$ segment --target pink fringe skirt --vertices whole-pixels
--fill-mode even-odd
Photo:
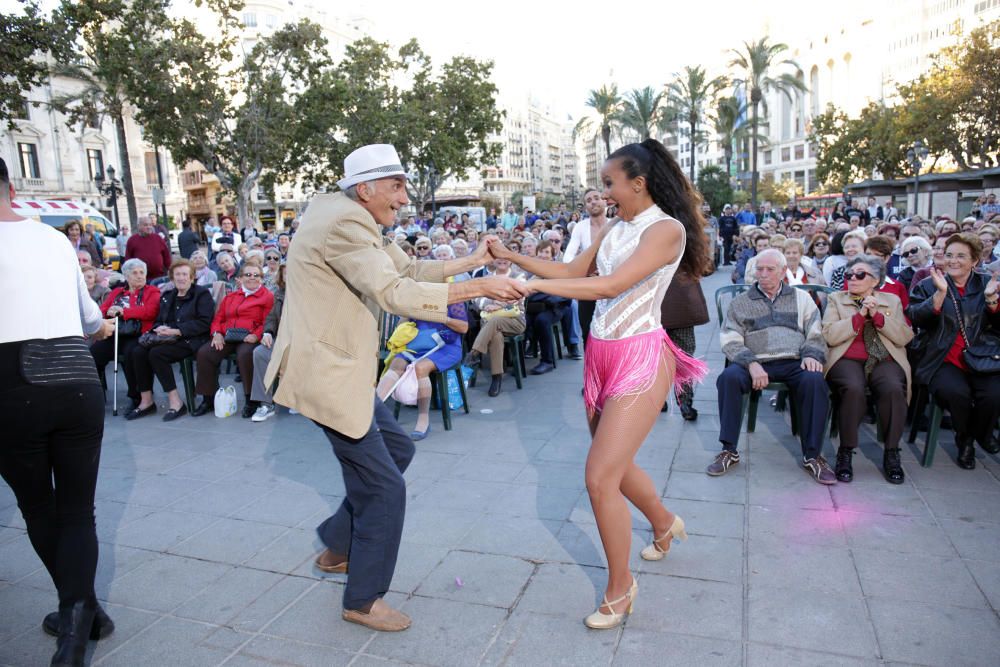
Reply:
[[[684,386],[699,382],[706,376],[708,369],[705,363],[688,355],[676,347],[663,329],[659,328],[654,331],[617,340],[607,340],[589,336],[585,350],[584,379],[584,399],[588,415],[602,411],[606,400],[626,396],[638,396],[651,388],[655,381],[661,365],[669,366],[671,356],[675,367],[673,382],[675,393],[680,393]]]

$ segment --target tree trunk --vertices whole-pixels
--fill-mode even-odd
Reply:
[[[758,111],[759,101],[753,101],[753,115],[752,154],[751,159],[752,163],[751,186],[751,198],[753,210],[757,211],[758,172],[757,173],[758,159],[757,151],[758,145],[757,129],[758,125]]]
[[[137,230],[137,224],[138,216],[134,190],[123,114],[119,112],[113,112],[112,116],[118,139],[122,187],[125,195],[129,220],[130,230],[134,232]]]
[[[602,127],[602,138],[604,142],[606,150],[606,158],[611,156],[610,139],[611,133],[611,129],[610,125],[605,123]]]
[[[733,152],[731,140],[727,145],[724,152],[725,156],[727,182],[732,182],[731,165]]]
[[[690,137],[691,141],[690,146],[690,160],[689,177],[692,184],[695,182],[695,155],[696,151],[695,136],[696,126],[693,120],[689,122],[690,128]]]
[[[241,230],[249,224],[253,224],[250,216],[250,212],[252,205],[252,197],[257,185],[257,181],[260,176],[261,171],[261,167],[257,167],[247,174],[244,174],[242,179],[236,189],[237,199],[237,206],[238,228]]]

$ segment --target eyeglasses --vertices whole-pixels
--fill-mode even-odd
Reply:
[[[920,250],[919,248],[912,248],[909,250],[905,251],[901,253],[901,256],[906,257],[917,254]]]
[[[423,245],[420,245],[416,246],[417,251],[418,250],[429,250],[432,248],[429,246]]]
[[[253,278],[257,279],[261,278],[261,274],[257,273],[244,273],[242,278]]]
[[[860,270],[851,273],[845,274],[845,279],[857,280],[858,281],[863,280],[867,277],[876,277],[869,273]]]

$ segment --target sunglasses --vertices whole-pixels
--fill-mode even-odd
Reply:
[[[818,241],[813,244],[814,247],[827,247],[830,245],[826,242],[822,241]]]
[[[261,274],[257,273],[244,273],[242,278],[254,278],[258,279],[261,278]]]
[[[867,272],[861,271],[856,271],[851,273],[845,274],[845,278],[858,281],[863,280],[867,277],[874,277],[873,275]]]
[[[906,257],[917,254],[918,253],[920,249],[918,248],[912,248],[909,250],[901,253],[901,256]]]
[[[278,256],[269,256],[265,258],[268,261],[280,261],[280,257]]]

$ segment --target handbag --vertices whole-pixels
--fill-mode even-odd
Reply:
[[[949,293],[957,314],[959,329],[965,345],[962,355],[965,365],[972,371],[981,374],[990,375],[1000,373],[1000,348],[995,344],[983,344],[972,346],[966,332],[962,310],[957,299],[952,291],[952,287],[949,282]]]
[[[250,334],[250,330],[247,328],[237,327],[233,327],[226,330],[224,336],[224,343],[232,343],[236,344],[244,342],[245,338]]]
[[[138,342],[143,348],[150,348],[166,344],[174,343],[181,339],[179,336],[165,335],[158,334],[153,331],[149,331],[140,336]]]
[[[132,318],[126,319],[119,314],[118,321],[118,334],[119,338],[128,337],[138,337],[142,332],[142,321],[137,318]],[[143,300],[143,292],[141,289],[136,295],[137,304],[142,306]]]

